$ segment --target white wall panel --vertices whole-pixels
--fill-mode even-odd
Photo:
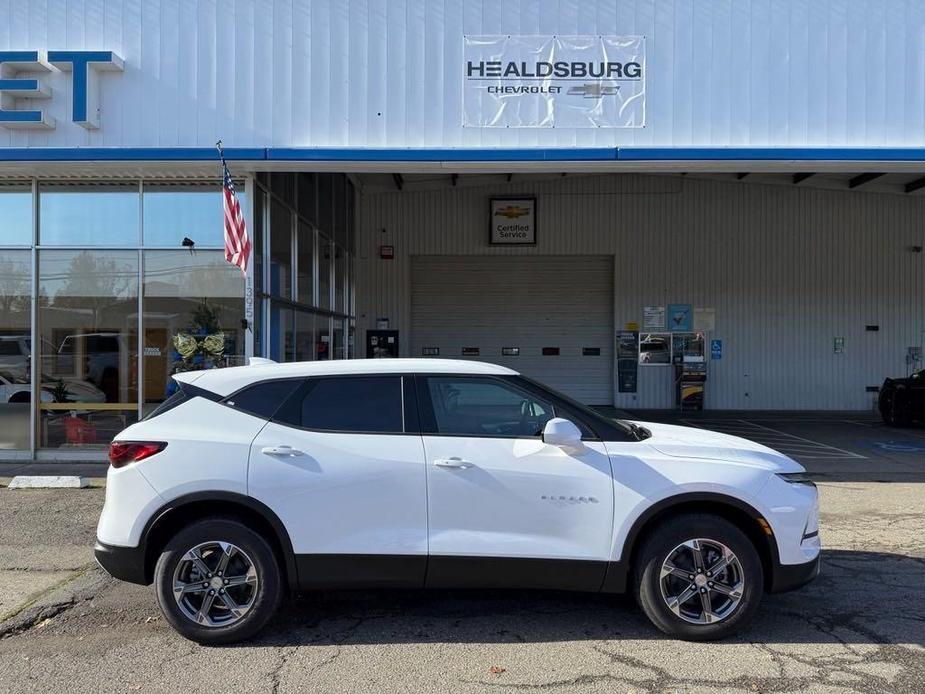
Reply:
[[[45,78],[55,97],[44,105],[59,122],[55,131],[0,130],[0,146],[210,146],[220,137],[234,146],[491,147],[659,145],[806,146],[921,146],[925,137],[925,4],[918,0],[626,0],[515,1],[341,0],[48,0],[44,2],[0,0],[0,49],[109,49],[125,59],[125,72],[102,75],[102,128],[89,132],[69,121],[69,76],[56,72]],[[647,127],[639,129],[482,129],[461,127],[462,40],[464,34],[643,34],[647,36]]]
[[[875,397],[864,388],[880,384],[885,376],[906,374],[905,348],[922,343],[925,326],[925,254],[909,252],[909,246],[925,246],[925,199],[917,197],[730,182],[685,177],[621,175],[531,181],[524,179],[495,185],[361,195],[358,284],[360,341],[377,317],[386,317],[401,331],[403,347],[414,344],[410,320],[411,256],[613,255],[614,261],[614,326],[642,320],[642,306],[687,303],[716,309],[716,328],[709,336],[724,340],[723,359],[710,362],[707,404],[712,409],[869,409]],[[536,194],[538,202],[538,239],[536,247],[494,247],[487,244],[487,208],[491,195]],[[617,405],[628,407],[672,407],[671,369],[641,366],[638,395],[617,395]],[[379,245],[394,245],[395,260],[378,260]],[[833,338],[845,337],[845,354],[834,354]],[[880,325],[878,332],[866,332],[865,325]]]

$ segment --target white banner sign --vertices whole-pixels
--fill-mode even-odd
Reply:
[[[464,42],[463,127],[531,127],[586,128],[642,127],[645,123],[645,37],[637,36],[466,36]]]

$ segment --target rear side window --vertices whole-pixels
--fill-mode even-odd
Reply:
[[[144,420],[149,420],[161,415],[188,400],[190,396],[182,388],[178,388],[177,390],[163,401],[152,411],[148,415],[144,417]]]
[[[189,400],[198,397],[215,402],[221,400],[222,396],[210,391],[195,386],[187,383],[177,382],[178,389],[156,407],[156,408],[143,418],[143,420],[150,420],[171,410]]]
[[[262,418],[270,419],[284,402],[303,382],[299,379],[287,379],[261,382],[243,389],[228,399],[225,404],[234,408]]]
[[[300,424],[303,428],[329,431],[367,433],[403,433],[402,380],[400,376],[370,376],[314,378],[308,380],[307,391],[301,404]]]

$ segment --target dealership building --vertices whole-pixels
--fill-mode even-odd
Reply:
[[[687,405],[726,410],[872,410],[882,380],[921,368],[925,326],[925,9],[918,0],[561,2],[288,0],[200,3],[53,0],[0,6],[0,459],[101,459],[112,436],[168,397],[176,371],[241,364],[254,355],[282,361],[415,356],[479,360],[508,365],[589,404],[631,409],[670,409],[686,404],[678,380],[688,375],[704,387]],[[241,201],[253,249],[246,275],[224,259],[220,140]]]

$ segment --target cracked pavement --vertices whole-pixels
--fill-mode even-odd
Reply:
[[[671,640],[657,633],[628,598],[600,595],[505,591],[375,591],[318,593],[290,600],[258,640],[230,647],[204,648],[180,638],[160,617],[152,589],[115,582],[90,567],[93,525],[102,501],[102,490],[20,491],[0,490],[0,583],[5,588],[13,574],[66,576],[82,571],[62,596],[46,601],[55,609],[22,611],[19,626],[0,639],[0,692],[144,692],[213,690],[259,692],[514,692],[525,691],[612,692],[925,692],[925,459],[923,455],[919,475],[904,474],[898,482],[830,481],[820,483],[824,561],[821,577],[801,591],[767,597],[750,629],[723,642],[702,645]]]

